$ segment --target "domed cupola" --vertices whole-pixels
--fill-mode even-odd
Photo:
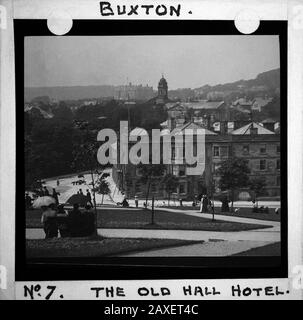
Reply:
[[[163,88],[167,89],[168,87],[166,79],[162,76],[162,77],[159,82],[158,87],[159,89],[160,87]]]
[[[167,99],[168,95],[168,85],[166,80],[163,76],[162,74],[162,77],[159,82],[158,85],[158,98],[163,99]]]

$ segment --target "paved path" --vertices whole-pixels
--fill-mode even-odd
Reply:
[[[126,238],[146,238],[169,239],[194,240],[203,241],[215,240],[236,241],[250,240],[251,241],[280,241],[280,231],[266,231],[266,229],[260,229],[256,231],[225,232],[192,230],[158,230],[148,229],[150,230],[142,229],[98,229],[98,234],[105,237]],[[42,228],[28,228],[26,231],[26,239],[43,239],[45,235]]]
[[[231,255],[245,251],[250,249],[264,246],[272,243],[273,242],[259,241],[234,241],[230,242],[224,241],[218,242],[209,242],[190,245],[159,249],[154,250],[150,250],[142,252],[123,254],[118,256],[145,257],[154,257],[163,256],[167,257],[174,256],[201,256],[205,257],[210,256],[226,256]]]
[[[198,241],[204,241],[204,243],[178,247],[145,251],[138,253],[128,254],[125,256],[227,256],[275,242],[280,242],[280,222],[237,217],[230,216],[216,215],[217,220],[248,223],[272,226],[271,228],[242,231],[228,232],[193,230],[170,230],[148,229],[98,229],[98,234],[104,237],[121,238],[146,238],[169,239],[191,240]],[[45,235],[42,228],[31,228],[26,230],[26,239],[43,239]],[[203,218],[212,218],[212,214],[202,214],[193,210],[189,211],[170,209],[164,209],[167,211],[171,211]]]
[[[274,221],[270,221],[239,217],[220,215],[216,213],[216,219],[224,221],[234,222],[238,222],[271,226],[271,228],[229,232],[193,230],[170,230],[148,229],[104,229],[102,228],[98,229],[98,234],[107,237],[144,238],[172,239],[193,240],[201,240],[206,241],[219,239],[226,241],[280,241],[280,222]],[[194,216],[200,218],[207,218],[212,219],[212,215],[204,213],[202,214],[194,210],[181,210],[165,208],[166,209],[160,209],[170,212],[181,214]],[[44,232],[42,228],[30,228],[26,230],[26,239],[44,239]],[[119,208],[112,208],[113,210],[118,209]],[[127,209],[131,211],[136,209]]]
[[[271,226],[275,227],[275,231],[279,231],[280,226],[280,222],[278,221],[270,221],[257,219],[241,217],[231,216],[216,214],[215,215],[215,219],[223,221],[236,222],[251,224],[257,224],[262,225]],[[184,210],[165,208],[155,208],[155,210],[168,211],[168,212],[179,213],[186,215],[194,216],[200,218],[205,218],[212,219],[212,214],[204,213],[197,212],[197,210]]]
[[[79,174],[75,174],[68,176],[63,177],[59,179],[61,185],[57,186],[57,179],[47,179],[45,184],[49,189],[50,193],[53,187],[60,193],[59,198],[59,203],[65,203],[72,195],[77,193],[81,188],[85,195],[88,188],[92,194],[91,175],[92,174],[86,173],[82,175],[85,183],[81,185],[73,185],[73,181],[74,182],[79,180],[78,175]],[[109,184],[110,191],[111,191],[110,195],[104,195],[96,194],[96,203],[99,204],[103,203],[104,204],[108,204],[112,205],[123,200],[123,196],[117,187],[112,177],[112,169],[108,168],[102,172],[110,174],[106,179]],[[97,174],[94,174],[94,179],[98,178]]]

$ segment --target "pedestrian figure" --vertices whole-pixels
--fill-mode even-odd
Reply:
[[[252,200],[253,210],[254,213],[257,213],[258,211],[258,206],[255,200]]]
[[[82,195],[83,195],[82,189],[79,189],[79,194]]]
[[[43,195],[45,196],[49,196],[49,192],[46,186],[44,186],[43,189]]]
[[[135,205],[137,209],[138,207],[138,198],[136,194],[135,196]]]
[[[58,197],[59,193],[57,192],[55,188],[53,188],[53,191],[52,196],[55,200],[56,201],[56,205],[60,204],[59,203],[59,201]]]
[[[89,189],[87,189],[86,192],[87,202],[91,205],[89,206],[93,207],[92,201],[91,194],[89,191]]]
[[[208,195],[203,195],[201,199],[200,212],[205,213],[209,212],[208,211],[209,200],[207,196]]]
[[[47,207],[45,206],[42,207],[43,212],[42,213],[41,222],[43,225],[43,226],[45,233],[45,237],[46,239],[49,238],[57,237],[58,235],[58,231],[56,219],[56,212],[54,208],[54,204],[52,204]]]
[[[200,199],[200,211],[199,209],[200,213],[202,213],[203,203],[204,195],[202,195]]]
[[[213,204],[211,200],[209,198],[208,200],[207,211],[210,212],[212,212],[214,207],[213,208]]]
[[[221,212],[229,212],[229,202],[226,196],[220,201],[222,201]]]
[[[60,184],[60,182],[58,178],[57,180],[57,186],[61,185]]]
[[[129,204],[126,197],[125,197],[123,201],[122,202],[122,207],[129,207]]]
[[[183,203],[181,198],[180,197],[179,201],[181,208],[183,205]]]

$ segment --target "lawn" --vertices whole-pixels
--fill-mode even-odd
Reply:
[[[222,215],[250,218],[262,220],[273,221],[280,221],[281,216],[282,215],[274,213],[275,209],[271,208],[269,208],[269,212],[268,214],[264,213],[253,213],[251,208],[243,208],[241,207],[237,213],[223,212],[221,212],[221,208],[216,206],[215,210],[215,214]],[[178,206],[165,206],[165,208],[175,209],[180,210],[194,210],[198,212],[199,211],[199,207],[185,206],[182,207]]]
[[[236,254],[233,256],[280,256],[281,254],[281,246],[280,242],[276,242],[278,243],[275,243],[267,245],[261,247],[255,248],[242,252]]]
[[[161,239],[111,238],[94,239],[88,238],[53,238],[55,239],[37,240],[26,240],[26,252],[27,258],[60,257],[93,257],[112,256],[117,254],[163,248],[169,247],[189,245],[195,243],[201,243],[201,241],[192,241],[169,239]]]
[[[219,220],[211,221],[210,219],[191,216],[175,212],[168,212],[159,210],[155,210],[155,224],[151,224],[151,210],[138,209],[113,208],[106,207],[98,210],[98,227],[107,228],[144,229],[163,229],[186,230],[222,231],[241,231],[255,229],[267,228],[269,226],[264,226],[256,224],[250,224],[234,222],[230,222]],[[26,228],[41,228],[40,218],[41,214],[41,210],[28,210],[26,213]]]

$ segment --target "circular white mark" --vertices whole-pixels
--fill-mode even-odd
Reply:
[[[70,31],[72,27],[73,23],[73,21],[71,17],[67,12],[60,10],[54,10],[50,15],[47,20],[47,25],[50,31],[55,34],[58,35],[63,35]]]
[[[258,28],[260,24],[260,19],[258,13],[252,10],[245,9],[245,10],[239,12],[234,21],[235,25],[238,30],[239,31],[244,34],[250,34],[256,31]]]

